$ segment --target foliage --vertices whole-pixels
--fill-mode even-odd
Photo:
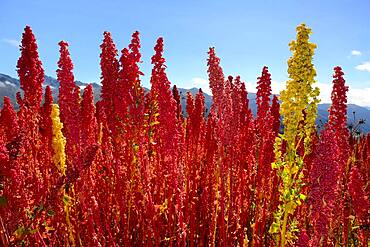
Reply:
[[[207,60],[209,81],[214,101],[207,118],[202,89],[195,96],[188,92],[186,110],[181,108],[179,91],[167,78],[163,38],[158,38],[152,58],[151,89],[147,94],[141,85],[141,61],[139,33],[134,31],[129,46],[121,50],[120,58],[110,33],[104,31],[100,58],[102,90],[100,100],[95,105],[92,85],[87,85],[81,97],[79,87],[74,83],[73,65],[67,42],[61,40],[57,74],[59,82],[59,105],[53,104],[52,89],[46,86],[42,103],[44,71],[38,55],[36,40],[30,27],[25,28],[17,68],[23,93],[16,94],[20,110],[15,111],[9,99],[4,97],[4,105],[0,112],[0,240],[2,246],[282,246],[313,246],[366,245],[369,241],[369,212],[370,136],[352,136],[346,128],[346,88],[341,67],[335,68],[329,121],[322,132],[316,133],[315,124],[318,90],[313,87],[315,72],[312,62],[315,45],[309,42],[310,29],[303,25],[297,27],[297,39],[290,44],[293,54],[288,63],[289,80],[279,99],[271,94],[271,77],[267,67],[263,67],[261,76],[257,78],[257,117],[252,114],[245,85],[239,76],[225,76],[215,49],[210,47]]]

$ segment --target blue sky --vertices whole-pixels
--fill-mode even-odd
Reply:
[[[69,41],[71,54],[75,67],[75,78],[84,82],[98,82],[100,75],[99,62],[100,46],[103,31],[110,31],[119,50],[128,45],[132,32],[138,30],[141,34],[143,61],[141,68],[145,75],[142,79],[144,86],[148,86],[151,67],[150,62],[156,37],[164,36],[168,77],[172,83],[184,88],[199,87],[207,87],[206,63],[208,47],[215,46],[226,75],[240,75],[250,91],[255,91],[255,82],[264,65],[268,66],[272,76],[274,93],[282,89],[287,78],[287,66],[286,62],[290,55],[288,44],[295,36],[295,27],[303,22],[313,29],[311,40],[318,45],[314,59],[317,72],[318,85],[322,90],[322,102],[329,102],[333,67],[339,64],[344,69],[346,81],[350,85],[349,102],[370,106],[370,20],[369,15],[370,1],[337,0],[289,1],[264,0],[254,1],[238,1],[200,0],[196,1],[146,0],[129,1],[117,0],[67,0],[61,1],[39,0],[0,0],[0,72],[16,76],[15,66],[19,55],[18,43],[25,25],[31,25],[38,41],[40,56],[47,74],[55,77],[56,64],[59,55],[57,43],[61,40]]]

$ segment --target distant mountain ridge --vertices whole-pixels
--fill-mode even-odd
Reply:
[[[3,97],[7,96],[11,99],[12,103],[16,105],[16,92],[22,92],[20,85],[19,80],[5,74],[0,74],[0,108],[3,104]],[[347,117],[348,115],[348,125],[354,124],[354,121],[364,120],[365,123],[361,125],[361,131],[366,132],[370,132],[370,107],[363,107],[356,105],[352,104],[348,104]],[[328,110],[331,104],[319,104],[318,109],[318,113],[317,124],[322,127],[327,121],[329,115]],[[49,85],[53,92],[53,98],[56,99],[58,98],[59,83],[57,79],[49,76],[45,76],[45,80],[43,86]],[[186,95],[188,91],[194,96],[195,96],[199,89],[197,88],[186,89],[182,88],[178,88],[180,94],[182,107],[184,112],[186,109]],[[256,114],[257,110],[256,97],[256,93],[248,93],[249,105],[254,115]],[[94,91],[95,100],[99,100],[101,89],[101,85],[96,83],[92,83]],[[204,92],[205,100],[205,106],[208,111],[212,104],[212,97]],[[80,87],[82,91],[88,84],[84,83],[80,81],[76,81],[76,85]],[[146,91],[150,90],[145,88]]]
[[[3,97],[5,96],[9,97],[12,103],[16,105],[16,95],[17,91],[22,93],[19,80],[8,75],[0,73],[0,107],[2,107],[3,103]],[[52,90],[52,94],[54,99],[58,99],[59,87],[59,82],[58,80],[54,78],[49,76],[45,76],[43,87],[50,86]],[[92,83],[92,84],[96,98],[100,95],[101,87],[100,85],[96,83]],[[82,90],[89,84],[84,83],[80,81],[75,81],[76,85],[80,87],[82,92]]]

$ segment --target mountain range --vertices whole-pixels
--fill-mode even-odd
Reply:
[[[354,128],[358,122],[362,122],[358,129],[362,132],[370,132],[370,107],[363,107],[353,104],[348,104],[347,114],[348,118],[348,125],[350,128]],[[2,107],[4,96],[8,96],[14,105],[16,105],[16,92],[21,91],[19,80],[5,74],[0,74],[0,107]],[[329,115],[328,110],[331,104],[319,104],[318,109],[318,114],[317,123],[319,127],[322,127],[327,121]],[[45,76],[44,87],[48,85],[50,86],[53,92],[53,98],[57,100],[58,96],[59,82],[54,78],[49,76]],[[178,88],[181,98],[181,103],[184,111],[186,104],[186,95],[188,91],[194,96],[198,92],[198,88],[185,89],[183,88]],[[249,105],[254,115],[257,112],[256,95],[255,93],[248,93]],[[101,92],[101,85],[94,83],[92,85],[94,90],[95,100],[98,100]],[[204,93],[205,99],[205,106],[208,112],[212,104],[212,96]],[[87,84],[80,81],[76,81],[76,85],[80,87],[82,91],[87,85]],[[150,89],[144,89],[147,91]]]

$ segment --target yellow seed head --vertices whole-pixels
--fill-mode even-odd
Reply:
[[[66,140],[62,132],[63,125],[60,121],[59,114],[59,108],[57,104],[53,104],[52,107],[52,111],[51,113],[53,134],[52,141],[52,147],[54,152],[53,159],[54,163],[58,169],[61,173],[61,174],[65,175],[66,169],[66,157],[65,150]]]

